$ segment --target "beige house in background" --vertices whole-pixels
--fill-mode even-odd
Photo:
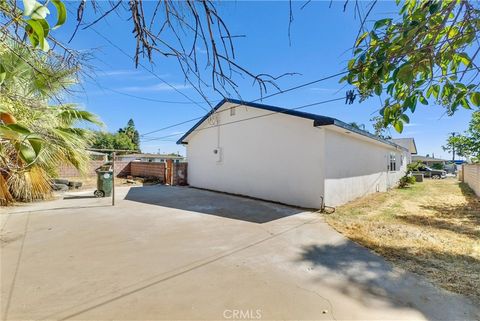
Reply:
[[[367,132],[354,128],[347,124],[334,118],[262,104],[249,103],[231,99],[224,99],[187,132],[177,143],[187,146],[189,185],[196,187],[242,195],[309,208],[320,208],[324,205],[337,206],[362,196],[394,187],[405,173],[410,154],[408,149],[393,142],[382,139]]]
[[[412,156],[412,161],[415,162],[421,162],[426,165],[431,167],[432,165],[437,164],[445,165],[447,161],[447,160],[431,157],[427,156],[415,155],[416,156]]]

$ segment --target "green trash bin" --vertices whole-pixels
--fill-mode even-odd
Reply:
[[[110,197],[112,193],[113,173],[112,167],[111,165],[107,163],[96,169],[97,177],[97,190],[93,193],[97,197]]]

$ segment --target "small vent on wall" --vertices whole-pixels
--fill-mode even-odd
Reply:
[[[236,107],[231,107],[230,110],[230,116],[234,116],[236,113]]]

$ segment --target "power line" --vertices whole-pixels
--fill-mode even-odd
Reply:
[[[242,119],[221,124],[214,125],[196,129],[191,133],[198,131],[215,127],[219,127],[236,123],[250,120],[279,114],[286,113],[293,110],[297,110],[305,108],[324,104],[337,101],[343,101],[347,98],[344,96],[342,97],[336,98],[303,105],[297,107],[291,108],[284,108],[280,111],[273,112],[261,115],[248,118]],[[170,135],[151,139],[147,141],[161,140],[164,138],[175,136],[181,134],[172,134]],[[235,106],[241,106],[239,103]]]
[[[185,134],[183,132],[181,133],[177,133],[163,136],[159,137],[150,137],[142,139],[141,140],[146,142],[148,141],[157,140],[161,140],[167,138],[177,136]]]
[[[192,99],[187,95],[169,83],[152,71],[150,70],[146,67],[140,62],[138,62],[138,65],[171,88],[183,96],[188,100],[199,107],[204,111],[208,111],[207,109]],[[92,27],[91,30],[101,37],[111,45],[123,54],[133,61],[135,59],[127,53],[122,49],[119,47],[109,39]]]
[[[252,117],[238,120],[229,122],[196,129],[191,133],[198,131],[215,127],[218,127],[226,125],[232,124],[249,120],[265,117],[273,115],[278,114],[286,113],[293,110],[297,110],[305,108],[324,104],[337,101],[344,100],[346,99],[346,96],[342,96],[344,97],[336,98],[308,104],[292,108],[285,108],[281,111],[272,112],[270,113]]]
[[[262,100],[270,98],[274,96],[289,92],[295,90],[330,79],[347,73],[350,71],[345,71],[327,76],[319,79],[302,84],[283,90],[256,99],[245,103],[253,103]],[[203,117],[198,117],[175,124],[162,128],[145,133],[139,136],[144,136],[161,131],[174,127],[203,118]],[[238,104],[232,107],[242,106]],[[223,112],[222,110],[218,113]]]
[[[170,104],[204,104],[208,102],[202,101],[196,101],[192,102],[188,101],[183,102],[181,101],[175,101],[161,100],[153,98],[140,96],[123,92],[112,88],[106,87],[100,84],[99,84],[96,80],[94,85],[95,85],[101,88],[101,89],[116,93],[117,94],[141,100]]]

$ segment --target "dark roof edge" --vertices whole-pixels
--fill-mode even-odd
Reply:
[[[323,123],[316,121],[314,121],[314,125],[315,127],[319,127],[329,125],[333,125],[366,137],[377,141],[382,143],[387,144],[396,148],[408,151],[408,149],[404,147],[387,140],[363,130],[354,127],[344,122],[337,119],[334,119],[334,123],[333,124],[329,123]]]
[[[176,144],[187,144],[182,141],[187,137],[197,128],[210,116],[218,109],[224,104],[229,101],[225,98],[224,98],[212,109],[204,116],[178,140],[177,140]]]
[[[211,110],[203,117],[189,130],[177,141],[177,144],[187,144],[182,141],[187,137],[205,121],[206,119],[227,102],[235,104],[247,106],[271,111],[313,120],[314,121],[313,125],[317,127],[329,125],[334,125],[375,140],[400,149],[407,150],[407,149],[399,145],[381,138],[363,130],[358,129],[344,122],[334,118],[290,109],[244,101],[228,98],[224,98]]]

